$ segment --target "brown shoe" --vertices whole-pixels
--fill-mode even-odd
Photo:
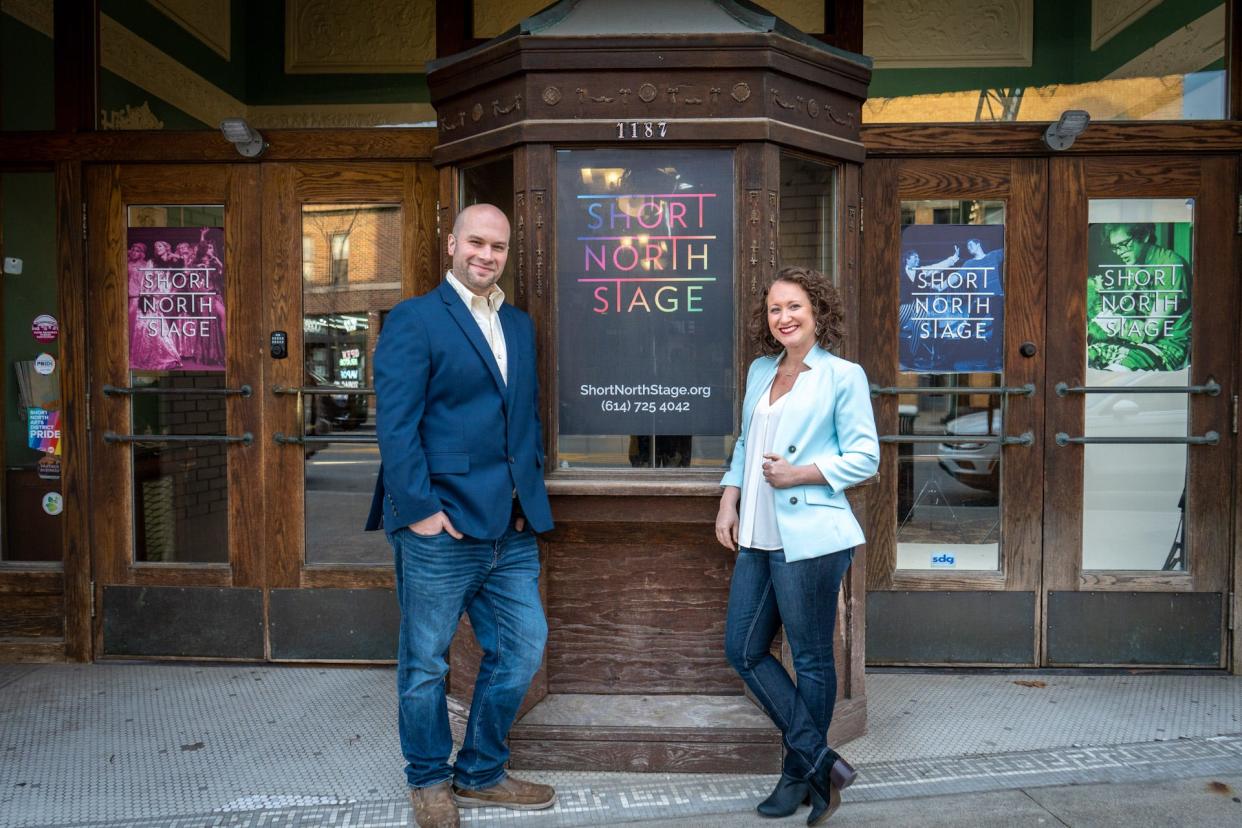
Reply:
[[[475,790],[453,786],[453,800],[461,807],[481,807],[492,806],[515,810],[539,810],[549,808],[557,802],[554,787],[528,782],[508,775],[499,782],[487,788]]]
[[[419,828],[459,828],[459,818],[449,780],[429,787],[410,789],[409,795],[414,823]]]

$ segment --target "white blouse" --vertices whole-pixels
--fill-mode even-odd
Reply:
[[[759,550],[777,550],[783,548],[775,512],[775,491],[763,476],[764,454],[772,454],[776,434],[785,401],[790,396],[788,392],[773,404],[769,403],[771,393],[770,384],[761,395],[753,411],[747,434],[745,462],[739,509],[739,545]]]

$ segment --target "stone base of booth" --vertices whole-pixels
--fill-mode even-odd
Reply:
[[[551,694],[514,725],[510,735],[511,765],[514,769],[726,773],[779,773],[782,755],[780,735],[759,709],[743,696]],[[833,744],[841,744],[862,734],[865,727],[865,700],[843,700],[838,706],[831,735]]]

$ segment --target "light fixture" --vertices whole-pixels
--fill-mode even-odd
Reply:
[[[1068,149],[1073,144],[1076,137],[1085,131],[1090,121],[1090,114],[1084,110],[1066,110],[1061,115],[1058,121],[1048,126],[1043,135],[1042,139],[1046,146],[1055,151]]]
[[[220,123],[220,129],[226,139],[235,146],[240,155],[249,158],[258,158],[267,148],[267,144],[260,133],[254,129],[242,118],[227,118]]]

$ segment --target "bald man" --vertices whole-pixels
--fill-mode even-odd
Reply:
[[[453,266],[436,290],[396,305],[385,322],[373,357],[381,464],[367,530],[383,527],[393,548],[401,616],[398,668],[399,729],[414,820],[423,828],[458,825],[457,807],[495,806],[527,811],[549,807],[555,803],[555,790],[506,775],[507,736],[521,702],[541,662],[548,631],[538,591],[539,559],[535,534],[553,528],[545,485],[533,326],[527,315],[507,304],[498,283],[509,252],[510,222],[496,206],[479,204],[461,211],[446,242]],[[449,644],[464,611],[483,650],[463,746],[450,766],[452,742],[447,713],[445,682]]]

